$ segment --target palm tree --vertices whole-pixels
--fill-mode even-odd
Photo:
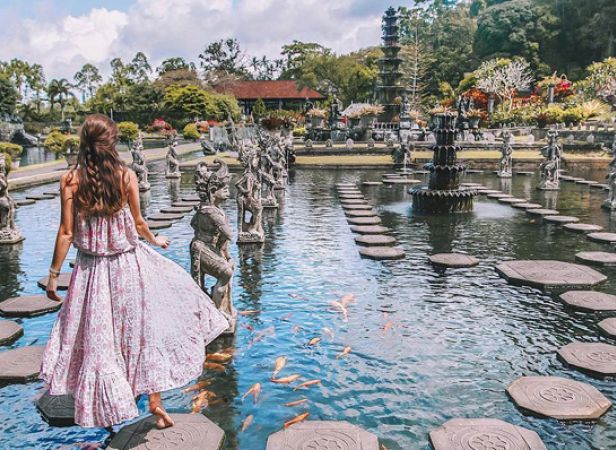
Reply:
[[[47,91],[50,104],[50,111],[53,112],[53,108],[55,103],[60,104],[61,114],[61,118],[64,122],[64,109],[66,105],[67,100],[71,97],[75,97],[71,90],[72,86],[65,77],[60,79],[52,79],[49,84]]]

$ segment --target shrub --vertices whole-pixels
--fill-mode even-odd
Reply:
[[[137,124],[133,122],[127,121],[117,123],[119,134],[119,140],[127,144],[137,139],[139,135],[139,128]]]
[[[65,143],[68,137],[64,134],[58,130],[52,130],[46,138],[44,142],[44,146],[47,150],[57,154],[61,153],[63,151]]]
[[[261,98],[258,98],[255,102],[253,106],[252,111],[253,116],[257,119],[262,117],[266,115],[268,111],[264,102]]]
[[[13,159],[19,158],[23,152],[23,147],[20,145],[7,142],[0,142],[0,152],[9,155]]]
[[[552,105],[541,109],[537,111],[536,117],[537,125],[542,128],[546,125],[558,123],[563,121],[563,115],[564,111],[562,107],[557,105]]]
[[[78,136],[68,136],[65,141],[64,143],[63,150],[64,153],[75,153],[79,151],[80,144],[80,140]]]
[[[562,111],[560,118],[562,123],[563,122],[567,124],[573,123],[571,124],[577,124],[587,118],[583,109],[579,106],[573,106]]]
[[[304,127],[298,127],[293,130],[293,136],[296,137],[304,137],[306,134],[306,128]]]
[[[197,128],[196,124],[191,123],[186,125],[183,130],[183,135],[184,139],[196,140],[200,138],[200,133]]]

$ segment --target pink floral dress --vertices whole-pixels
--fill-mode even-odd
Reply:
[[[204,294],[184,269],[139,241],[133,218],[127,207],[108,217],[76,218],[74,242],[78,252],[67,295],[55,323],[43,357],[41,378],[49,384],[51,395],[73,394],[75,398],[75,422],[83,427],[106,427],[138,416],[135,398],[139,395],[179,388],[202,374],[206,346],[228,327],[227,319],[218,311],[210,298]]]

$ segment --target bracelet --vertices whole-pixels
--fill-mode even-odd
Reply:
[[[49,274],[55,277],[58,277],[60,275],[60,271],[52,268],[49,269]]]

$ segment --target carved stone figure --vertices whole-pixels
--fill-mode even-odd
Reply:
[[[333,130],[337,128],[338,121],[340,120],[340,111],[342,108],[342,104],[335,94],[331,101],[330,106],[330,110],[329,121],[330,129]]]
[[[283,141],[279,140],[274,142],[272,146],[268,150],[270,156],[273,162],[272,172],[275,182],[274,190],[284,190],[285,188],[286,180],[288,177],[286,155],[287,152],[286,145]]]
[[[262,152],[261,156],[259,173],[263,187],[261,200],[263,208],[277,208],[279,205],[276,197],[274,193],[274,190],[276,183],[274,176],[274,167],[276,163],[267,152]]]
[[[176,149],[177,143],[174,139],[169,145],[168,150],[166,157],[166,178],[170,179],[174,179],[181,178],[180,165]]]
[[[558,132],[555,130],[548,130],[547,137],[548,144],[541,149],[541,153],[545,159],[540,165],[541,179],[538,189],[543,190],[559,190],[559,178],[560,160],[562,151],[560,146],[558,143]]]
[[[400,118],[403,119],[408,119],[410,118],[411,110],[411,104],[408,98],[408,94],[404,94],[401,101],[400,106]]]
[[[131,150],[132,160],[131,168],[137,176],[139,189],[142,193],[151,189],[150,183],[148,181],[148,168],[147,168],[145,156],[143,152],[143,146],[142,139],[140,136],[133,144]]]
[[[200,199],[200,203],[190,223],[195,233],[190,245],[191,267],[191,274],[196,283],[207,293],[206,277],[210,276],[217,279],[209,294],[219,310],[225,315],[229,322],[230,326],[226,333],[231,334],[235,332],[237,312],[233,306],[232,295],[232,278],[235,266],[229,251],[229,243],[232,238],[232,232],[227,218],[221,206],[229,197],[229,172],[226,164],[223,160],[216,158],[213,163],[219,164],[219,169],[215,172],[209,171],[206,162],[199,163],[194,177],[196,189]]]
[[[15,244],[24,240],[25,239],[15,224],[15,217],[16,205],[8,193],[8,176],[5,157],[4,154],[0,153],[0,245],[4,245]]]
[[[511,145],[513,138],[512,134],[508,131],[504,131],[502,135],[503,141],[501,147],[501,154],[502,154],[498,176],[502,178],[508,178],[512,177],[512,152],[513,150]]]
[[[609,164],[609,171],[607,176],[609,192],[608,197],[604,202],[602,206],[606,209],[612,210],[616,210],[616,134],[614,134],[613,140],[610,153],[612,154],[612,158]]]
[[[262,243],[266,240],[262,224],[262,213],[261,192],[262,186],[259,171],[260,156],[256,148],[252,147],[248,147],[244,149],[242,163],[244,166],[244,172],[240,179],[235,183],[237,194],[236,198],[238,210],[238,243]],[[247,221],[247,213],[250,213],[250,219]]]

